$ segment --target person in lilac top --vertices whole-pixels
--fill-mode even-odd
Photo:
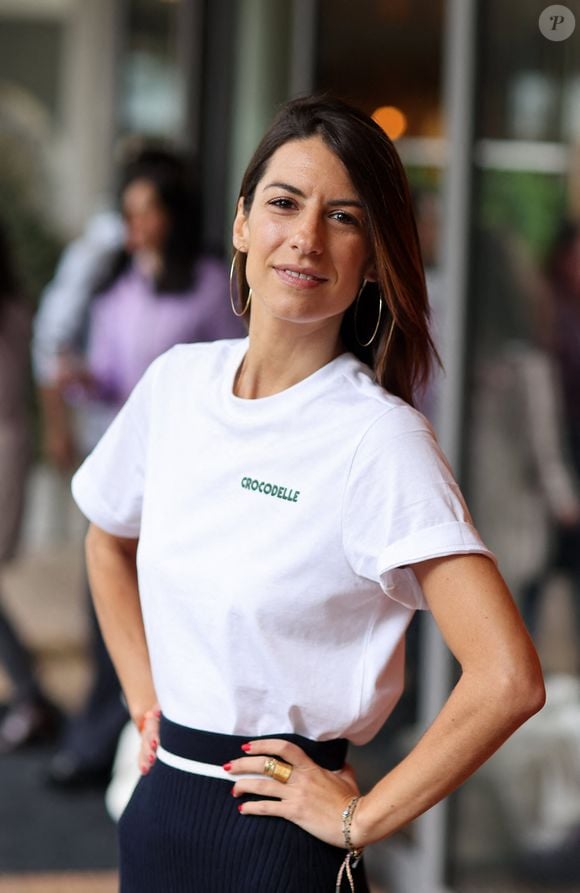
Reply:
[[[61,356],[60,389],[75,411],[77,453],[85,455],[92,450],[151,362],[177,343],[239,337],[245,333],[241,322],[230,312],[227,271],[221,261],[201,251],[199,200],[187,162],[167,150],[145,149],[125,170],[120,191],[120,203],[125,225],[125,241],[112,255],[89,303],[84,356],[64,352]],[[70,786],[106,777],[114,755],[117,739],[127,717],[116,678],[95,623],[93,630],[96,671],[92,689],[83,711],[72,721],[62,745],[51,762],[49,776],[54,783]]]
[[[151,362],[177,343],[214,340],[244,335],[243,325],[232,314],[229,303],[227,270],[219,259],[200,252],[199,202],[186,162],[164,150],[148,150],[127,168],[121,189],[121,205],[126,227],[125,243],[115,255],[96,289],[89,310],[86,356],[80,367],[76,358],[70,365],[70,377],[65,379],[66,390],[79,405],[81,424],[78,433],[83,453],[92,448]]]
[[[87,363],[91,375],[101,397],[117,406],[123,403],[152,360],[178,342],[208,341],[224,335],[240,335],[241,330],[230,310],[227,298],[227,279],[222,264],[211,258],[202,258],[196,265],[196,275],[187,292],[156,293],[154,280],[134,263],[107,292],[95,300],[91,309]]]

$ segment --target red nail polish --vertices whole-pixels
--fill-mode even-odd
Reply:
[[[244,804],[238,804],[237,808],[240,813],[242,813],[243,805]]]
[[[150,754],[148,758],[150,764],[153,764],[155,760],[155,756],[152,754]]]
[[[232,766],[231,762],[228,762],[223,765],[223,769],[226,771],[230,771]]]
[[[246,743],[241,746],[241,748],[242,750],[247,753],[248,752],[251,750],[251,745],[248,743]]]
[[[158,745],[158,741],[155,739],[154,738],[151,742],[151,744],[152,748],[157,749]]]

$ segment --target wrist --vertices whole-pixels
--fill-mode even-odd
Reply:
[[[131,719],[136,726],[140,733],[143,729],[148,719],[160,719],[161,713],[158,703],[154,703],[153,705],[149,704],[145,706],[143,705],[136,706],[130,710]]]
[[[373,842],[365,823],[365,818],[366,798],[361,795],[358,800],[356,807],[352,816],[350,834],[352,844],[355,849],[361,850]]]
[[[360,835],[358,823],[356,819],[361,801],[363,797],[359,795],[351,798],[345,806],[341,814],[342,822],[343,847],[356,857],[360,856],[364,845],[362,835]]]

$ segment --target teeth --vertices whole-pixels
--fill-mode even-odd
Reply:
[[[294,271],[286,269],[284,272],[289,275],[298,278],[308,280],[314,280],[318,278],[307,274]]]

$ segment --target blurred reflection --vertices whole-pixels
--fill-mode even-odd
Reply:
[[[551,407],[546,406],[546,410],[552,413],[551,424],[547,426],[549,434],[563,425],[562,449],[572,467],[569,474],[562,475],[561,468],[553,452],[541,455],[545,488],[549,500],[554,527],[550,553],[544,567],[524,587],[522,608],[530,630],[533,634],[537,633],[539,602],[553,571],[563,571],[570,581],[577,640],[580,649],[580,499],[578,481],[580,474],[580,225],[566,221],[560,228],[548,262],[548,303],[544,315],[547,323],[545,341],[555,361],[555,378],[550,395],[539,389],[539,398],[551,398]],[[541,445],[548,447],[544,433]],[[577,648],[576,669],[580,670]],[[540,414],[540,435],[543,420]]]
[[[580,320],[578,294],[578,245],[566,226],[567,239],[558,238],[545,266],[535,258],[528,240],[504,222],[503,226],[481,226],[476,230],[472,282],[475,293],[473,328],[476,349],[469,403],[470,434],[468,462],[471,499],[476,519],[499,557],[533,634],[538,637],[547,678],[548,707],[507,743],[460,795],[457,846],[465,864],[488,867],[502,863],[503,869],[552,889],[557,883],[580,883],[580,682],[576,677],[580,642],[579,529],[580,509],[579,464],[573,424],[579,409]],[[565,655],[557,632],[548,633],[542,596],[559,594],[547,583],[564,568],[569,578],[572,605],[561,599],[546,607],[564,624],[571,608],[578,622],[573,654]],[[462,831],[469,826],[470,840]]]

